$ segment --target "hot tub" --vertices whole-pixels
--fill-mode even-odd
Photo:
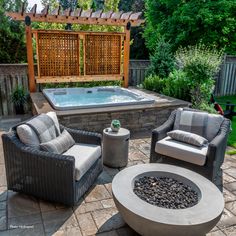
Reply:
[[[52,89],[44,89],[43,93],[47,99],[54,109],[59,110],[66,110],[82,108],[95,108],[100,107],[119,106],[130,105],[149,104],[154,102],[154,99],[150,98],[144,96],[131,91],[127,89],[116,86],[111,86],[107,87],[103,87],[83,88],[66,88],[60,89],[62,88]]]

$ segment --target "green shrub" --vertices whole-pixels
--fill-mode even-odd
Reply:
[[[159,76],[155,75],[148,75],[150,76],[146,77],[143,83],[143,88],[160,93],[162,93],[163,90],[165,86],[165,80],[160,78]]]
[[[12,103],[16,106],[22,106],[26,104],[28,99],[28,94],[22,86],[16,86],[13,91],[11,95],[11,99]]]
[[[169,43],[164,41],[163,39],[160,39],[157,44],[156,48],[153,55],[150,56],[150,66],[149,66],[147,74],[150,75],[156,75],[160,77],[160,78],[164,78],[168,76],[171,71],[173,71],[174,67],[174,57],[172,53],[171,52],[171,47]]]
[[[86,82],[68,83],[48,83],[41,87],[42,88],[62,88],[79,87],[88,87],[105,86],[120,86],[122,85],[122,81],[93,81],[91,82]]]
[[[214,109],[214,105],[213,104],[205,103],[201,103],[198,107],[199,110],[205,111],[209,113],[216,114],[218,114],[216,110]]]
[[[185,72],[184,72],[180,70],[174,70],[165,80],[165,86],[162,93],[168,96],[173,97],[187,101],[191,101],[190,93],[190,89],[189,82],[186,76]]]
[[[177,51],[176,55],[176,59],[177,67],[185,73],[188,79],[190,88],[191,97],[191,101],[194,108],[199,108],[203,104],[207,104],[213,89],[214,81],[214,75],[218,72],[220,64],[221,64],[222,52],[205,46],[201,44],[194,46],[190,46],[186,48],[181,48]]]

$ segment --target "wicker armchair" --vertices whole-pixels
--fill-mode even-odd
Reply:
[[[75,205],[81,197],[89,188],[94,182],[103,169],[102,156],[100,156],[87,172],[77,181],[75,179],[75,160],[73,156],[61,155],[35,149],[24,144],[19,139],[14,128],[11,132],[2,135],[6,171],[7,183],[8,189],[14,191],[32,195],[41,199],[60,203],[71,206]],[[69,132],[74,139],[76,143],[101,145],[102,139],[100,134],[66,128],[65,129]],[[65,127],[61,126],[60,125],[61,130]]]
[[[228,119],[224,118],[216,137],[209,141],[208,147],[206,155],[206,163],[202,166],[198,165],[185,161],[181,160],[165,155],[159,153],[156,147],[156,143],[161,140],[167,137],[167,132],[174,130],[174,126],[177,110],[174,110],[171,114],[167,121],[161,126],[153,130],[152,133],[151,145],[150,160],[151,163],[156,162],[170,164],[180,166],[185,168],[190,169],[204,176],[214,183],[222,192],[222,171],[221,166],[224,161],[224,157],[227,144],[227,138],[230,131],[230,122]],[[197,111],[188,108],[187,110]]]

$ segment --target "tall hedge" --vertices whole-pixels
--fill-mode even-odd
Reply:
[[[201,43],[208,46],[214,46],[218,49],[224,48],[225,52],[229,54],[236,54],[236,19],[235,15],[236,9],[236,0],[190,0],[186,1],[180,0],[146,0],[146,10],[145,14],[146,20],[146,24],[145,34],[146,44],[150,50],[154,50],[157,40],[157,38],[162,37],[173,45],[172,48],[174,52],[181,46],[194,45]]]

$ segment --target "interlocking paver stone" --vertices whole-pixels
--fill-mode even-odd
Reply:
[[[234,178],[236,178],[236,167],[232,167],[225,170],[225,172],[229,175]]]
[[[54,236],[82,236],[82,235],[81,231],[79,227],[75,227],[73,228],[69,228],[61,230],[59,230],[52,235]]]
[[[85,202],[89,202],[101,200],[106,199],[111,197],[110,193],[108,191],[105,187],[104,185],[95,185],[97,186],[93,186],[91,190],[86,194],[85,198]]]
[[[96,234],[96,236],[119,236],[116,231],[108,231],[110,232],[105,232]]]
[[[115,207],[115,204],[112,198],[110,199],[106,199],[101,201],[102,206],[105,208]]]
[[[0,232],[2,230],[6,230],[7,228],[7,224],[6,211],[5,210],[1,210],[0,213]]]
[[[112,177],[105,171],[103,171],[98,177],[96,181],[96,184],[100,185],[103,184],[110,183],[112,181]]]
[[[219,229],[224,229],[228,227],[236,225],[236,216],[235,216],[229,211],[225,208],[224,210],[221,218],[217,225],[217,227],[221,228]]]
[[[232,226],[234,227],[230,227],[222,230],[225,234],[225,235],[230,236],[236,236],[236,226]]]
[[[105,185],[106,189],[107,189],[111,196],[112,196],[112,184],[110,183],[106,184]]]
[[[236,191],[236,181],[231,183],[227,183],[223,186],[230,191],[234,191],[232,192]]]
[[[6,210],[7,203],[5,202],[7,201],[3,201],[1,202],[0,203],[0,210]]]
[[[78,223],[76,218],[71,208],[67,208],[65,209],[60,209],[55,211],[43,212],[42,213],[43,222],[45,230],[46,233],[48,234],[53,233],[60,229],[64,229],[69,228],[78,227]]]
[[[97,228],[93,219],[91,213],[87,213],[83,214],[77,215],[78,222],[81,229],[82,233],[83,236],[92,235],[96,234],[97,230]]]
[[[53,211],[57,209],[56,208],[55,204],[50,203],[45,201],[40,200],[39,203],[41,212]]]
[[[139,236],[139,234],[134,231],[134,230],[129,227],[124,227],[122,228],[116,230],[116,231],[118,235],[119,236]]]
[[[211,232],[206,235],[207,236],[225,236],[225,235],[222,231],[218,230],[217,231]]]
[[[21,227],[13,229],[6,231],[8,232],[7,236],[9,235],[10,236],[43,236],[45,235],[43,225],[41,224],[35,224],[29,227],[24,228],[23,226],[23,228]]]
[[[36,224],[42,224],[42,217],[40,213],[37,214],[24,216],[19,217],[11,218],[8,219],[8,229],[12,229],[18,227],[18,228],[25,227],[30,227]]]
[[[147,159],[147,156],[143,153],[141,151],[135,150],[133,151],[129,154],[129,160],[132,161],[141,161]]]
[[[236,179],[232,177],[225,173],[223,173],[223,177],[224,183],[226,183],[235,182],[236,180]]]
[[[102,206],[101,201],[95,201],[97,202],[92,202],[84,203],[80,205],[73,208],[76,215],[85,213],[93,211],[100,209],[103,209],[103,204]]]
[[[0,166],[0,186],[6,186],[7,185],[6,180],[5,166],[6,165],[2,164]]]
[[[120,171],[116,168],[112,168],[105,166],[104,165],[104,170],[112,177],[113,177]]]
[[[223,193],[225,202],[235,201],[236,200],[236,196],[226,189],[223,189]]]
[[[113,230],[119,228],[120,228],[125,225],[125,223],[121,216],[118,212],[116,208],[106,208],[108,209],[104,209],[96,211],[91,213],[98,228],[98,232],[101,232]]]
[[[9,191],[8,194],[8,217],[11,218],[21,216],[30,215],[35,213],[40,213],[40,210],[38,200],[30,196],[28,196],[24,194],[15,193],[11,191]]]
[[[236,216],[236,201],[234,201],[226,203],[225,208],[226,206],[227,211],[228,210]]]
[[[7,199],[7,193],[8,195],[6,186],[3,187],[0,187],[0,203],[2,201],[6,201]]]

